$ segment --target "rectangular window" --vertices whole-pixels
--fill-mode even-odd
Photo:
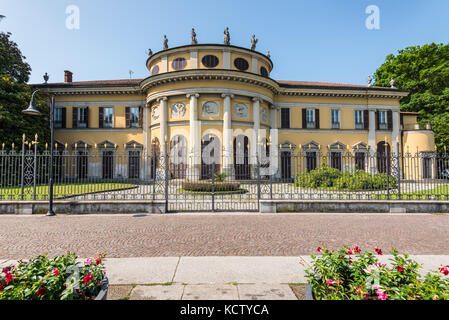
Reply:
[[[306,112],[306,116],[307,128],[315,128],[315,109],[307,109]]]
[[[104,107],[103,110],[103,127],[106,128],[112,128],[113,126],[113,108],[111,107]]]
[[[61,108],[55,108],[54,111],[54,128],[62,128],[63,126],[63,109]]]
[[[281,128],[290,128],[290,109],[288,108],[281,108]]]
[[[382,130],[386,130],[388,129],[387,116],[387,112],[385,111],[380,111],[378,112],[379,122],[379,129]]]
[[[79,109],[78,107],[77,123],[77,127],[80,128],[87,128],[88,124],[87,122],[88,120],[88,108],[86,107],[80,107]]]
[[[355,128],[356,129],[364,129],[364,125],[363,118],[364,117],[363,110],[354,110]]]
[[[139,107],[130,107],[130,127],[139,127]]]
[[[313,152],[306,152],[306,167],[307,171],[310,171],[316,169],[317,165],[317,156],[316,152],[312,151]]]
[[[330,156],[331,158],[330,160],[331,168],[333,168],[337,169],[341,171],[342,167],[342,153],[340,152],[331,152]]]
[[[336,109],[332,110],[331,111],[331,128],[335,129],[339,129],[340,127],[340,110],[334,110]]]
[[[365,170],[365,152],[355,152],[354,161],[355,159],[355,169],[358,170]]]

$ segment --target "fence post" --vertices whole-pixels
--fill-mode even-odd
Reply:
[[[397,174],[398,192],[398,200],[401,200],[401,168],[400,161],[401,157],[400,156],[399,146],[399,142],[396,143],[397,147],[396,146],[397,154]]]
[[[212,210],[214,213],[215,209],[215,196],[214,191],[215,175],[215,157],[213,158],[212,171]]]
[[[389,163],[391,159],[392,162],[392,153],[388,154],[387,150],[385,153],[386,166],[387,182],[387,200],[390,200],[390,188],[389,184],[390,168]]]
[[[22,139],[22,148],[21,165],[21,200],[25,199],[24,198],[24,166],[25,148],[25,134],[23,134]]]
[[[261,190],[260,186],[261,182],[260,175],[260,165],[259,158],[256,154],[257,160],[257,168],[256,166],[257,172],[257,191],[258,201],[260,201],[261,194]]]
[[[168,154],[167,150],[168,144],[166,138],[165,140],[165,149],[164,153],[165,167],[165,213],[169,212],[168,211],[168,193],[169,175],[169,167],[168,169],[169,163]]]
[[[37,149],[38,139],[37,141],[38,136],[36,133],[35,137],[35,141],[33,142],[34,146],[34,151],[33,170],[33,200],[36,200],[36,186],[37,168]]]

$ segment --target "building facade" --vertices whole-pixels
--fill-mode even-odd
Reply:
[[[351,167],[375,172],[384,171],[379,163],[367,160],[370,153],[390,154],[410,152],[424,155],[435,150],[433,133],[430,127],[422,128],[417,124],[417,114],[399,112],[399,101],[409,93],[394,88],[394,83],[389,88],[358,85],[274,80],[269,76],[274,66],[270,57],[253,50],[229,45],[207,44],[194,44],[166,49],[151,55],[145,63],[150,75],[144,79],[92,81],[74,82],[70,71],[65,71],[65,82],[34,85],[56,95],[55,125],[58,148],[86,155],[96,151],[104,158],[85,165],[82,173],[76,171],[71,175],[114,178],[118,171],[129,177],[150,178],[155,174],[154,170],[139,170],[143,167],[158,167],[160,159],[166,153],[180,160],[170,177],[179,178],[193,174],[203,178],[210,177],[210,161],[206,165],[202,156],[206,153],[213,158],[214,169],[224,171],[237,178],[245,179],[254,177],[253,169],[256,159],[264,158],[270,169],[263,174],[283,178],[292,177],[295,173],[293,156],[303,154],[301,167],[310,171],[319,165],[318,154],[326,154],[330,165],[342,170],[342,158],[347,152],[355,159]],[[434,164],[420,162],[418,175],[434,175]],[[116,152],[130,156],[117,168],[118,164],[108,161]],[[151,161],[139,160],[144,151],[154,156]],[[113,168],[105,170],[105,165]]]

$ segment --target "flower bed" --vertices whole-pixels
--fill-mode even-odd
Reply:
[[[182,189],[186,191],[195,192],[212,192],[212,181],[198,181],[192,182],[186,181],[182,183]],[[240,191],[240,183],[233,181],[231,182],[214,182],[214,192],[233,191]]]
[[[317,248],[321,255],[317,256],[312,255],[312,266],[306,269],[306,276],[309,280],[314,299],[319,300],[444,300],[449,299],[449,266],[442,266],[436,271],[429,272],[423,278],[417,271],[422,267],[407,255],[400,255],[396,250],[392,250],[391,266],[380,263],[378,257],[383,254],[381,249],[376,248],[375,253],[367,251],[363,252],[357,247],[350,248],[346,246],[335,251],[324,248]]]
[[[106,270],[104,270],[103,259],[101,255],[94,260],[89,258],[84,264],[80,266],[77,261],[77,256],[71,252],[66,255],[57,257],[50,259],[46,256],[39,256],[26,262],[20,260],[18,264],[3,268],[0,277],[0,300],[92,300],[96,298],[106,298],[107,286]]]

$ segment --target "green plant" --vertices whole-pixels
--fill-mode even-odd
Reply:
[[[335,251],[325,248],[319,248],[320,256],[312,255],[312,262],[310,267],[306,269],[306,275],[312,288],[315,299],[320,300],[403,300],[424,300],[449,299],[449,266],[441,266],[438,271],[429,272],[423,278],[417,271],[422,267],[407,255],[400,255],[397,250],[392,249],[391,267],[380,263],[377,256],[382,254],[382,249],[375,248],[375,253],[368,251],[363,252],[356,246],[351,248],[346,246]]]
[[[335,168],[331,168],[327,165],[326,158],[323,158],[319,168],[304,173],[300,173],[295,176],[295,186],[309,188],[324,188],[346,190],[376,190],[397,187],[397,179],[393,176],[381,173],[371,174],[361,170],[357,170],[354,172],[345,171],[343,172]]]
[[[100,286],[105,274],[102,255],[98,256],[95,260],[89,258],[82,266],[79,266],[76,255],[72,253],[50,259],[45,255],[41,255],[26,262],[21,261],[16,265],[3,268],[0,278],[0,300],[79,300],[94,299],[100,290]]]
[[[236,182],[216,182],[215,181],[213,185],[211,181],[202,181],[188,182],[186,181],[182,183],[182,189],[186,191],[197,192],[212,192],[212,186],[213,186],[214,192],[225,191],[238,191],[240,188],[240,183]]]
[[[214,174],[214,180],[217,182],[221,182],[225,181],[225,180],[227,176],[227,174],[222,172],[218,172]]]

